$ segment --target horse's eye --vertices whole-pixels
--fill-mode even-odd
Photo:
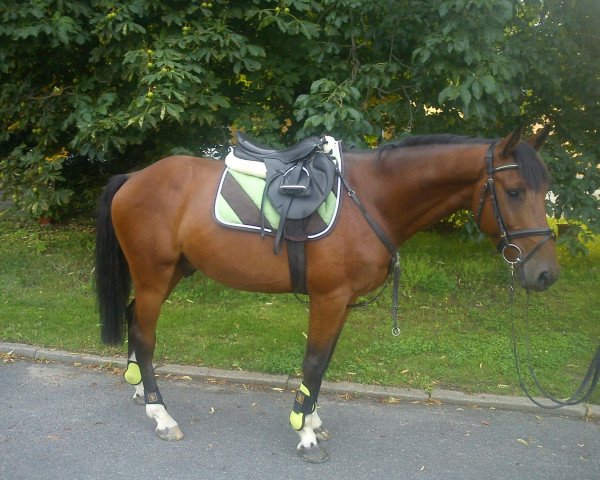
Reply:
[[[511,189],[506,191],[507,195],[512,199],[517,199],[521,198],[523,192],[519,189]]]

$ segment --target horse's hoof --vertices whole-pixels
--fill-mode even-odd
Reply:
[[[329,440],[332,438],[332,434],[322,425],[318,427],[313,429],[318,441],[320,442],[324,442]]]
[[[309,447],[305,447],[301,446],[297,449],[298,453],[303,460],[309,463],[322,463],[328,460],[328,455],[324,448],[317,444]]]
[[[159,438],[163,440],[170,441],[175,441],[183,439],[184,436],[183,433],[178,425],[174,425],[176,426],[166,428],[161,430],[157,428],[156,433]]]

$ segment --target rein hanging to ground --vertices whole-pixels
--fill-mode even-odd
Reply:
[[[593,357],[586,373],[575,393],[567,399],[559,399],[550,393],[541,385],[537,376],[531,364],[531,351],[529,329],[529,318],[530,292],[527,288],[526,293],[525,324],[525,331],[526,357],[527,369],[536,386],[546,399],[550,400],[555,405],[545,405],[534,398],[529,389],[525,384],[520,360],[518,352],[515,316],[511,314],[512,349],[520,386],[530,400],[537,406],[547,409],[556,409],[565,406],[571,406],[586,402],[591,397],[597,386],[600,376],[600,344]],[[508,262],[511,269],[511,276],[509,284],[509,294],[511,307],[514,307],[514,271],[516,262]]]

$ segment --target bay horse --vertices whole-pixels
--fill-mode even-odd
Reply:
[[[362,209],[344,195],[336,227],[325,237],[306,243],[306,283],[310,302],[308,335],[303,364],[303,376],[289,421],[301,438],[296,451],[308,462],[324,462],[328,456],[321,443],[330,437],[315,408],[321,383],[350,310],[348,306],[387,281],[392,253],[364,217],[364,210],[396,248],[419,231],[462,209],[472,210],[481,230],[501,249],[503,258],[514,266],[521,287],[538,292],[549,287],[559,274],[552,231],[548,227],[545,204],[550,177],[538,153],[550,131],[547,127],[524,139],[520,128],[497,141],[447,135],[416,136],[367,151],[345,150],[343,176],[350,193],[360,198]],[[217,185],[225,167],[222,161],[188,156],[170,156],[134,173],[112,177],[100,198],[97,224],[96,285],[101,321],[101,339],[108,344],[120,344],[128,330],[128,365],[124,378],[136,388],[133,400],[144,400],[147,415],[156,421],[156,433],[162,440],[180,440],[184,434],[167,411],[157,385],[152,362],[156,340],[155,333],[161,306],[179,281],[196,270],[222,284],[245,291],[277,293],[293,292],[285,245],[281,256],[272,253],[272,243],[259,235],[222,227],[212,218]]]

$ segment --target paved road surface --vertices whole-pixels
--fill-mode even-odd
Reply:
[[[305,464],[295,454],[296,434],[288,426],[287,419],[293,396],[267,388],[218,385],[198,381],[161,379],[160,384],[171,414],[178,420],[186,436],[182,442],[170,443],[159,440],[153,433],[154,423],[145,416],[143,408],[130,402],[131,389],[116,374],[87,367],[19,360],[0,364],[0,479],[152,479],[244,479],[441,479],[445,480],[526,479],[559,479],[600,480],[600,427],[597,423],[551,415],[464,408],[447,405],[429,406],[405,402],[390,404],[330,397],[321,398],[321,416],[335,437],[325,445],[331,457],[328,463],[317,465]]]

